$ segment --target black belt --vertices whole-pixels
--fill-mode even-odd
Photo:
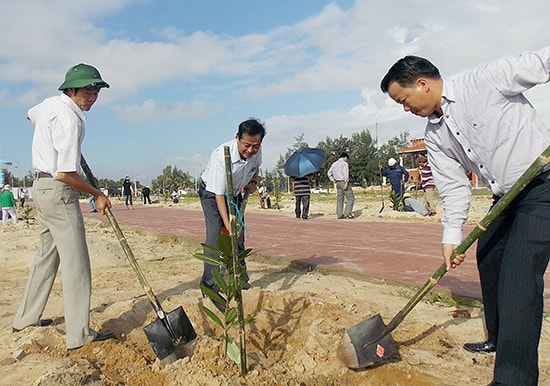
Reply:
[[[37,171],[36,173],[35,171],[35,177],[36,179],[45,178],[53,178],[51,174],[49,173]]]

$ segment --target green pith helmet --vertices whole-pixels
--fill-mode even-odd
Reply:
[[[110,88],[109,84],[103,81],[99,72],[94,66],[81,63],[70,68],[66,73],[65,80],[58,90],[62,91],[71,88],[86,88],[90,87],[103,88]]]

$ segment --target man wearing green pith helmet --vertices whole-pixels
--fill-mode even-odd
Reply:
[[[98,70],[93,66],[81,63],[70,68],[66,73],[65,80],[59,88],[62,94],[48,98],[29,110],[26,117],[35,125],[32,147],[32,160],[35,176],[33,187],[33,198],[36,204],[40,239],[38,250],[33,258],[23,298],[13,323],[13,331],[18,332],[30,326],[43,327],[53,323],[53,319],[41,319],[59,267],[62,271],[66,340],[66,348],[75,349],[93,341],[100,341],[114,337],[113,333],[93,331],[90,326],[91,270],[83,220],[79,203],[80,192],[93,195],[98,209],[103,213],[106,207],[112,207],[109,199],[100,191],[92,186],[80,176],[81,147],[85,134],[85,111],[89,111],[97,99],[101,88],[108,88],[109,84],[103,81]]]

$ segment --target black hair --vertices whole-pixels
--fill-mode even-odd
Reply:
[[[402,87],[407,87],[416,81],[419,77],[423,77],[435,79],[440,79],[441,77],[439,70],[429,60],[416,56],[406,56],[395,63],[388,71],[382,80],[380,86],[381,90],[387,94],[390,84],[395,81]]]
[[[349,158],[349,154],[346,152],[342,152],[339,157],[340,158]]]
[[[263,125],[259,120],[252,118],[249,119],[244,121],[240,123],[238,127],[237,138],[242,140],[243,134],[247,134],[251,136],[260,135],[263,140],[266,133],[265,127]]]

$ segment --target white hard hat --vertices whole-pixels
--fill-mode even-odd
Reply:
[[[397,162],[394,158],[390,158],[388,161],[388,164],[390,167],[395,165]]]

